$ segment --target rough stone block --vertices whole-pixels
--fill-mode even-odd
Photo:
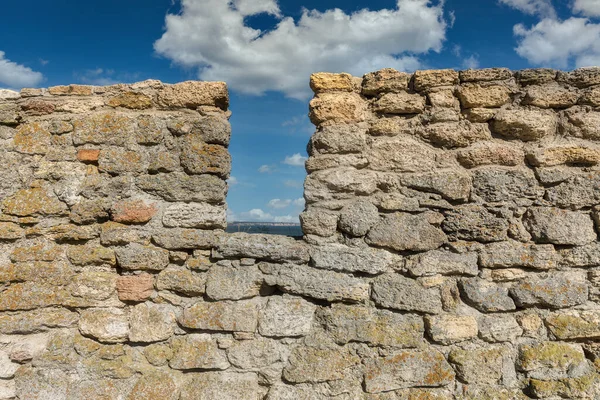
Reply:
[[[180,158],[182,166],[187,173],[192,175],[201,174],[213,174],[225,179],[229,176],[231,168],[231,157],[228,151],[225,147],[218,145],[204,143],[199,135],[190,134],[184,137],[181,146],[181,153]]]
[[[137,199],[139,200],[126,200],[120,201],[114,204],[111,209],[111,219],[116,222],[126,224],[136,224],[145,223],[151,220],[152,218],[158,211],[157,205],[154,203],[147,203],[146,201]]]
[[[567,108],[576,104],[579,98],[577,91],[567,89],[557,84],[551,84],[553,85],[531,86],[527,89],[525,97],[522,102],[525,105],[530,105],[542,108]]]
[[[250,400],[258,400],[263,399],[266,391],[260,387],[257,373],[229,372],[206,372],[198,374],[189,374],[186,382],[181,389],[181,394],[179,400],[201,400],[208,399],[231,400],[247,399]]]
[[[105,112],[89,116],[85,116],[73,122],[73,142],[75,145],[92,144],[103,144],[120,146],[124,145],[128,137],[132,137],[135,131],[135,123],[133,119],[122,114]]]
[[[595,85],[600,84],[600,67],[586,67],[584,68],[580,68],[569,72],[565,72],[559,71],[557,75],[557,81],[566,83],[579,88],[583,88]]]
[[[307,335],[310,331],[314,315],[316,310],[316,306],[300,297],[290,296],[285,294],[282,296],[276,296],[270,297],[266,306],[260,311],[259,318],[259,332],[262,336],[271,337],[295,337]]]
[[[131,173],[138,174],[144,172],[146,168],[143,153],[136,151],[130,151],[119,148],[110,148],[101,150],[98,161],[99,170],[114,175]]]
[[[258,296],[262,287],[264,277],[256,265],[250,266],[242,266],[238,267],[214,265],[209,270],[206,281],[206,293],[209,298],[215,300],[236,300]]]
[[[175,337],[172,341],[173,355],[169,364],[171,368],[178,370],[190,370],[194,369],[211,370],[222,370],[227,369],[230,365],[224,350],[219,349],[216,342],[209,334],[189,334],[184,337]]]
[[[374,103],[374,111],[387,114],[418,114],[423,112],[425,108],[425,97],[418,94],[410,94],[406,92],[400,92],[398,93],[388,93],[383,95],[378,101]]]
[[[352,93],[320,93],[310,103],[310,110],[309,117],[314,124],[341,123],[361,122],[367,119],[368,113],[367,108],[367,104],[358,94]]]
[[[201,203],[193,203],[189,204],[181,203],[171,205],[166,208],[163,215],[163,224],[167,227],[215,229],[226,229],[226,211],[224,207]]]
[[[170,267],[160,272],[157,278],[156,287],[159,290],[167,290],[187,296],[199,296],[205,293],[206,281],[206,275],[196,273],[187,269]],[[230,290],[235,290],[235,287],[231,287]]]
[[[154,290],[154,277],[149,274],[140,274],[142,275],[119,276],[117,280],[116,287],[120,301],[127,301],[140,302],[149,299]]]
[[[464,70],[459,72],[460,82],[475,82],[488,81],[507,80],[512,78],[512,73],[509,69],[505,68],[488,68],[484,69],[472,69]]]
[[[432,314],[436,314],[442,311],[441,295],[438,288],[427,288],[415,280],[408,278],[398,274],[393,273],[383,275],[375,279],[372,286],[372,298],[375,303],[382,307],[398,310],[409,311],[417,311]]]
[[[573,276],[567,273],[557,273],[543,277],[539,277],[526,279],[511,288],[510,292],[516,303],[519,307],[536,307],[563,308],[574,306],[586,302],[588,298],[588,285],[586,281],[577,276]]]
[[[465,341],[477,337],[478,329],[477,320],[472,316],[438,315],[440,316],[428,316],[425,318],[428,334],[434,342],[446,345]]]
[[[557,116],[552,112],[546,112],[534,110],[516,109],[510,110],[506,109],[501,111],[496,114],[490,126],[493,133],[511,139],[518,139],[526,142],[540,139],[555,134],[557,129]]]
[[[148,96],[142,93],[134,92],[124,92],[107,100],[106,105],[114,108],[121,107],[130,109],[137,110],[147,109],[152,107],[152,99]]]
[[[122,268],[128,270],[150,270],[159,271],[164,269],[169,263],[169,252],[160,248],[149,246],[144,246],[136,243],[132,243],[127,246],[115,250],[118,265]]]
[[[543,84],[555,81],[558,71],[553,69],[543,68],[539,68],[535,69],[525,69],[517,72],[516,76],[520,84],[525,85],[536,85]]]
[[[327,210],[312,207],[300,214],[300,221],[303,234],[315,235],[323,237],[327,237],[332,236],[337,232],[338,220],[339,217],[337,213],[333,213]]]
[[[478,274],[477,255],[474,253],[459,254],[441,250],[434,250],[409,258],[406,263],[406,268],[412,276],[418,277],[435,275],[439,274],[446,275],[465,275],[474,276]]]
[[[129,323],[126,312],[120,309],[86,309],[81,312],[79,322],[79,329],[82,335],[91,337],[105,343],[121,343],[127,340],[129,333]]]
[[[187,175],[181,172],[174,172],[172,173],[164,173],[153,175],[145,175],[139,176],[136,180],[136,185],[141,189],[149,193],[160,197],[164,200],[171,202],[199,202],[220,203],[224,202],[227,189],[226,183],[217,176],[209,175]]]
[[[600,148],[590,144],[563,144],[547,147],[537,148],[527,152],[527,159],[530,164],[537,167],[548,167],[560,165],[583,165],[590,166],[600,164]]]
[[[305,346],[298,346],[292,351],[287,364],[283,371],[283,378],[289,382],[298,383],[302,383],[307,382],[314,383],[330,381],[342,379],[346,376],[348,370],[354,366],[360,363],[360,358],[342,347],[336,348],[321,348]]]
[[[445,213],[446,218],[442,225],[443,230],[452,237],[464,240],[471,240],[485,242],[491,242],[507,240],[508,221],[496,216],[481,205],[469,205],[459,206]]]
[[[387,68],[378,71],[366,74],[363,79],[362,86],[362,94],[368,96],[375,96],[381,93],[393,92],[397,93],[408,89],[408,83],[410,79],[410,74],[404,73],[391,68]]]
[[[596,311],[574,311],[565,312],[552,314],[544,320],[546,325],[551,333],[559,340],[596,340],[600,339],[600,312]]]
[[[454,366],[457,372],[457,377],[462,381],[468,384],[493,385],[502,383],[504,364],[504,351],[500,348],[480,348],[467,350],[457,349],[451,351],[448,358],[449,362]]]
[[[486,165],[514,166],[522,164],[525,156],[523,150],[516,146],[509,144],[497,142],[478,142],[463,150],[457,151],[457,158],[460,164],[467,168],[473,168]]]
[[[507,315],[495,314],[496,315],[482,316],[479,322],[479,337],[485,341],[490,343],[499,342],[513,342],[523,334],[523,330],[520,326],[515,318],[511,315]]]
[[[447,69],[442,70],[426,70],[416,71],[413,76],[413,82],[415,90],[420,91],[440,86],[451,86],[459,83],[459,75],[457,71]]]
[[[513,169],[493,167],[484,167],[473,171],[473,194],[481,198],[487,203],[494,203],[512,201],[520,201],[524,199],[538,199],[542,197],[544,193],[544,189],[539,185],[534,173],[529,169]]]
[[[459,285],[466,302],[480,311],[485,312],[509,311],[516,309],[515,303],[509,295],[509,289],[479,278],[462,279]]]
[[[444,122],[431,124],[421,129],[418,133],[434,145],[439,147],[450,148],[454,148],[467,147],[476,142],[491,140],[492,136],[488,124],[478,123],[472,123],[468,121],[461,121],[459,122]]]
[[[524,221],[525,225],[537,243],[549,243],[561,245],[584,245],[593,241],[597,240],[597,235],[594,229],[593,221],[588,214],[547,207],[537,207],[527,210]]]
[[[244,332],[255,332],[258,324],[258,302],[251,301],[223,302],[208,302],[200,301],[184,309],[183,313],[178,319],[179,323],[186,328],[213,331]]]
[[[167,305],[148,303],[143,303],[135,306],[131,309],[129,320],[130,327],[129,338],[130,342],[138,342],[147,343],[167,340],[173,335],[176,324],[176,318],[174,310]]]
[[[242,257],[260,259],[278,262],[308,262],[310,258],[308,248],[303,242],[295,240],[289,237],[256,234],[234,233],[220,236],[216,248],[223,257],[228,258]]]
[[[310,153],[314,155],[315,151],[320,154],[338,154],[359,153],[363,151],[367,145],[366,142],[366,128],[355,124],[337,124],[323,127],[312,136],[308,147],[312,147]]]
[[[425,214],[420,214],[416,215],[404,213],[395,213],[386,216],[377,224],[373,227],[365,239],[367,243],[377,246],[389,248],[400,251],[408,250],[413,251],[423,251],[436,249],[447,241],[446,235],[438,228],[430,224]]]
[[[315,268],[348,272],[361,272],[369,274],[381,274],[400,261],[400,259],[387,251],[368,248],[354,248],[339,244],[330,244],[323,246],[316,246],[311,249],[311,265]]]
[[[339,91],[344,92],[352,92],[353,88],[352,75],[345,73],[338,74],[321,72],[323,73],[315,73],[310,76],[310,86],[315,94],[326,92],[335,92]]]
[[[516,365],[519,370],[527,372],[529,376],[533,378],[546,380],[560,378],[565,378],[572,372],[577,373],[577,370],[581,371],[582,367],[585,369],[586,359],[583,351],[580,345],[555,342],[539,342],[541,343],[525,344],[520,346]]]
[[[464,109],[475,108],[489,108],[500,107],[510,101],[510,91],[508,87],[499,85],[491,86],[481,86],[477,84],[468,84],[460,87],[457,92],[458,97]]]
[[[188,81],[170,85],[164,85],[158,93],[158,97],[157,101],[160,107],[171,109],[178,108],[186,108],[195,109],[200,106],[214,106],[226,110],[229,104],[229,98],[227,86],[224,82],[211,82]]]

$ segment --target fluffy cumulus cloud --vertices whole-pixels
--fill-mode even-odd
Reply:
[[[6,58],[5,52],[0,51],[0,86],[5,86],[11,88],[19,89],[25,87],[34,87],[40,84],[44,79],[43,75],[39,72],[34,71],[30,68],[12,61]]]
[[[540,18],[537,23],[530,27],[520,24],[514,26],[514,33],[518,40],[517,53],[535,65],[550,65],[561,68],[582,67],[600,65],[600,22],[592,17],[600,17],[600,2],[596,0],[576,0],[570,3],[573,15],[565,19],[558,18],[550,0],[499,0],[503,3],[518,9],[528,14],[536,15]],[[584,18],[577,15],[584,15]]]
[[[275,216],[271,214],[260,209],[252,209],[251,211],[245,212],[240,213],[240,221],[249,222],[275,222],[290,223],[294,223],[299,221],[297,215],[291,215]]]
[[[182,13],[166,15],[166,31],[154,45],[156,52],[186,67],[197,67],[202,80],[226,80],[231,88],[248,94],[261,94],[267,91],[281,91],[289,97],[304,99],[310,95],[307,85],[308,76],[315,71],[346,72],[358,75],[384,67],[394,67],[400,70],[413,70],[420,66],[418,54],[441,50],[448,24],[444,19],[443,0],[397,0],[395,8],[376,10],[362,9],[351,14],[338,9],[332,9],[324,12],[304,9],[298,21],[282,14],[276,0],[181,0]],[[246,17],[269,13],[278,20],[276,26],[269,30],[259,30],[248,25]]]
[[[285,164],[293,166],[304,166],[307,159],[308,158],[303,156],[299,153],[297,153],[291,156],[286,156],[283,162]]]
[[[273,199],[269,201],[268,205],[270,208],[277,209],[283,209],[289,207],[292,202],[292,200],[288,199],[283,199],[285,200],[279,199]]]

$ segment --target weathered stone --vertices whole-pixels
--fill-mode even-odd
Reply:
[[[512,315],[506,315],[497,314],[493,315],[480,317],[479,326],[479,337],[487,342],[514,342],[516,338],[522,335],[523,331],[516,320]]]
[[[132,243],[125,247],[116,249],[115,252],[118,265],[122,268],[128,270],[150,270],[159,271],[164,269],[169,263],[169,252],[165,250],[156,247],[140,245],[136,243]]]
[[[25,235],[25,231],[18,225],[14,223],[10,222],[0,222],[0,240],[17,240],[23,238]]]
[[[335,125],[325,126],[311,137],[309,146],[312,146],[312,155],[315,151],[320,154],[336,154],[359,153],[363,151],[366,146],[366,128],[354,124],[337,124]]]
[[[89,96],[93,94],[92,90],[92,86],[84,85],[78,85],[73,84],[66,86],[56,86],[47,88],[49,94],[57,96],[71,95],[76,96]]]
[[[233,267],[216,265],[211,267],[208,273],[206,281],[206,293],[209,298],[215,300],[236,300],[258,296],[263,284],[263,276],[257,266],[247,266]]]
[[[158,104],[162,107],[171,109],[178,108],[186,108],[195,109],[200,106],[214,106],[226,110],[229,104],[229,97],[226,82],[221,82],[188,81],[175,84],[163,86],[158,93]]]
[[[488,81],[507,80],[512,78],[512,74],[510,70],[506,68],[488,68],[484,69],[472,69],[464,70],[459,72],[460,82],[475,82]]]
[[[600,338],[600,313],[597,311],[567,311],[567,312],[551,314],[545,321],[546,325],[552,334],[557,338],[561,340],[573,340],[590,339],[592,340]]]
[[[361,342],[373,345],[399,347],[418,347],[423,344],[424,326],[422,318],[418,316],[403,315],[384,310],[378,310],[361,306],[352,306],[340,304],[335,304],[323,311],[323,324],[328,332],[338,344],[342,345],[352,342]]]
[[[600,149],[590,145],[573,145],[566,144],[549,147],[540,148],[527,153],[527,160],[531,165],[539,167],[547,167],[561,165],[596,165],[600,163]]]
[[[297,346],[292,352],[288,361],[288,365],[283,369],[283,378],[289,382],[298,383],[302,383],[306,382],[315,383],[342,379],[347,375],[347,370],[360,363],[360,358],[352,354],[345,348],[321,348],[305,346]]]
[[[381,275],[373,281],[371,297],[376,304],[382,307],[407,311],[417,311],[432,314],[440,313],[442,309],[441,298],[440,292],[438,288],[426,288],[420,283],[414,280],[395,273]]]
[[[565,72],[559,71],[557,75],[557,80],[579,88],[583,88],[595,85],[600,84],[600,68],[596,67],[586,67],[584,68],[580,68],[569,72]]]
[[[144,348],[144,355],[150,364],[157,366],[162,366],[166,365],[173,355],[172,349],[169,345],[161,343],[154,343]]]
[[[70,327],[77,323],[79,316],[77,313],[61,308],[48,308],[44,309],[15,313],[15,314],[3,313],[0,317],[0,333],[5,334],[28,334],[46,331],[55,328],[63,328]]]
[[[114,222],[108,222],[101,225],[100,240],[101,244],[105,246],[124,245],[131,243],[149,244],[150,240],[150,233],[131,226],[121,224]]]
[[[91,245],[86,245],[84,246],[70,246],[67,251],[67,257],[72,264],[81,266],[90,265],[107,265],[114,266],[116,263],[115,253],[112,249]]]
[[[546,194],[547,200],[558,207],[569,208],[581,208],[594,206],[600,202],[600,174],[593,172],[581,175],[570,177],[564,181],[547,189]]]
[[[173,268],[167,268],[159,273],[156,284],[157,290],[168,290],[188,296],[198,296],[205,293],[205,289],[206,277],[188,270],[189,269]],[[213,268],[217,268],[219,266],[213,266]],[[235,287],[227,289],[235,289]]]
[[[154,277],[149,274],[140,274],[142,275],[119,276],[116,283],[116,287],[118,294],[119,300],[124,301],[140,302],[149,299],[154,290]]]
[[[481,86],[477,84],[470,84],[462,86],[458,89],[457,94],[463,108],[487,108],[500,107],[510,101],[510,91],[508,87],[499,85],[491,86]]]
[[[178,395],[177,385],[170,374],[162,372],[153,372],[150,374],[145,374],[138,380],[126,399],[127,400],[176,400]]]
[[[459,285],[466,302],[482,312],[487,312],[508,311],[516,309],[515,303],[509,295],[509,289],[479,278],[462,279]]]
[[[433,250],[413,257],[408,259],[405,266],[411,275],[416,277],[436,275],[438,274],[447,275],[466,275],[475,276],[478,274],[477,257],[476,253],[468,253],[462,254],[439,250]]]
[[[51,143],[51,134],[38,122],[31,122],[33,123],[24,124],[19,126],[13,139],[14,148],[17,152],[25,154],[46,154]]]
[[[537,245],[513,241],[489,243],[480,254],[480,263],[482,267],[489,268],[504,268],[521,267],[545,270],[556,268],[557,255],[553,245]]]
[[[100,301],[109,299],[115,294],[118,275],[114,274],[116,273],[90,270],[81,272],[74,277],[69,287],[73,296],[83,298],[87,300],[95,300]],[[68,274],[63,272],[63,273],[68,278]],[[59,281],[59,279],[55,279],[55,281]]]
[[[196,203],[186,204],[182,203],[168,206],[165,210],[163,216],[163,224],[167,227],[196,228],[213,229],[219,228],[226,229],[226,211],[224,207],[201,203]]]
[[[4,104],[0,104],[0,125],[6,125],[13,126],[18,124],[21,118],[18,107],[14,104],[6,103]]]
[[[588,286],[587,282],[569,274],[561,273],[563,274],[555,274],[542,277],[529,278],[522,281],[510,289],[510,293],[519,307],[535,307],[564,308],[574,306],[586,302],[588,298]]]
[[[224,201],[227,190],[226,183],[221,179],[215,176],[209,175],[188,175],[178,172],[153,175],[145,175],[141,176],[136,179],[136,185],[141,189],[149,193],[156,195],[169,202],[199,202],[220,203]]]
[[[441,195],[446,199],[453,201],[466,201],[469,197],[471,190],[472,182],[471,177],[468,173],[458,170],[438,170],[434,172],[411,174],[404,174],[399,179],[400,183],[408,187],[422,191],[436,193]]]
[[[277,265],[261,264],[261,270],[269,276],[265,277],[266,283],[272,286],[276,286],[286,293],[297,294],[313,298],[326,300],[331,302],[336,301],[358,302],[366,300],[368,297],[369,287],[368,283],[356,278],[343,273],[321,270],[311,267],[291,264]]]
[[[59,135],[71,132],[73,131],[73,125],[72,123],[68,121],[53,120],[49,122],[48,127],[49,132],[55,135]]]
[[[597,397],[598,393],[597,385],[599,379],[598,374],[592,373],[580,377],[559,379],[558,380],[530,379],[530,389],[532,394],[538,398],[550,398],[558,396],[559,398],[580,399]]]
[[[125,92],[109,99],[106,102],[107,105],[114,108],[121,107],[130,109],[139,110],[146,109],[152,107],[152,99],[148,96],[142,93],[134,92]]]
[[[530,105],[542,108],[565,108],[573,106],[577,103],[579,96],[576,91],[567,89],[557,84],[550,84],[552,85],[535,86],[531,86],[527,89],[525,97],[522,102],[525,105]]]
[[[507,235],[508,225],[507,221],[494,215],[485,208],[479,205],[465,205],[446,212],[446,218],[442,225],[443,230],[448,233],[451,237],[455,237],[458,239],[486,242],[502,241],[507,239]]]
[[[370,229],[379,219],[378,209],[370,201],[361,201],[359,200],[347,206],[342,209],[338,225],[341,230],[353,236],[363,236],[367,234]]]
[[[367,108],[367,104],[358,94],[352,93],[322,93],[317,95],[311,100],[309,117],[314,124],[340,123],[355,122],[363,122],[367,117],[368,113]]]
[[[490,130],[487,124],[477,123],[472,123],[468,121],[462,121],[458,122],[447,122],[431,124],[419,131],[419,134],[436,146],[447,148],[467,147],[476,142],[491,140],[492,138]]]
[[[596,107],[600,106],[600,87],[596,86],[597,87],[592,87],[583,92],[582,96],[579,100],[579,104],[588,105],[592,105],[590,106]]]
[[[520,345],[519,352],[516,365],[519,370],[527,372],[529,376],[533,378],[546,380],[566,377],[570,371],[580,369],[586,362],[584,353],[580,345],[554,342],[540,342],[540,343]]]
[[[225,351],[219,349],[215,340],[208,334],[189,334],[184,337],[175,337],[172,341],[173,355],[170,361],[169,366],[174,369],[181,370],[199,369],[212,370],[223,370],[229,368],[229,363]]]
[[[418,94],[410,94],[406,92],[400,92],[398,93],[388,93],[383,95],[378,101],[374,103],[374,111],[387,114],[415,114],[422,113],[425,108],[425,97]]]
[[[38,400],[66,399],[68,385],[70,380],[67,373],[58,369],[40,369],[27,366],[17,371],[15,378],[16,393],[21,397],[25,399]]]
[[[525,225],[537,243],[549,243],[561,245],[583,245],[591,242],[597,240],[597,235],[594,230],[593,222],[588,214],[547,207],[536,207],[528,210],[524,218]]]
[[[270,297],[265,308],[260,311],[259,318],[259,332],[262,336],[271,337],[294,337],[307,335],[310,331],[314,314],[317,306],[299,297],[290,296],[285,294],[282,296],[276,296]]]
[[[436,166],[435,153],[431,147],[426,145],[412,137],[402,136],[390,138],[386,137],[378,138],[373,143],[371,152],[368,155],[370,168],[379,171],[414,172],[428,171]],[[374,191],[369,189],[367,195]]]
[[[109,148],[101,151],[99,157],[98,162],[100,171],[115,175],[131,173],[141,173],[145,171],[143,156],[143,154],[138,151],[130,151],[119,148]]]
[[[350,247],[339,244],[329,244],[329,245],[314,247],[311,250],[311,259],[313,267],[321,269],[334,270],[352,272],[363,272],[369,274],[378,274],[384,272],[395,264],[399,260],[390,253],[384,250],[357,248]]]
[[[329,212],[325,210],[312,207],[301,213],[299,218],[301,223],[302,233],[307,234],[316,235],[324,237],[332,236],[336,233],[338,224],[338,214]]]
[[[366,74],[363,79],[362,86],[362,94],[368,96],[375,96],[380,93],[395,92],[399,92],[407,90],[410,77],[408,73],[400,72],[391,68],[387,68],[378,71]]]
[[[377,246],[386,247],[400,251],[408,250],[415,251],[423,251],[435,249],[439,247],[447,241],[446,235],[438,228],[430,224],[425,214],[414,215],[403,213],[394,213],[384,217],[382,221],[374,226],[365,239],[367,243]]]
[[[81,312],[79,322],[79,329],[82,335],[91,337],[106,343],[118,343],[127,341],[129,331],[129,325],[127,316],[123,310],[119,309],[86,309]]]
[[[156,204],[152,203],[149,204],[143,200],[123,200],[114,204],[111,209],[111,219],[116,222],[126,224],[130,224],[145,223],[151,220],[158,210]]]
[[[497,113],[490,126],[493,133],[511,139],[518,139],[524,141],[531,141],[540,139],[547,136],[555,134],[557,127],[557,116],[553,113],[534,110],[516,109],[511,110],[503,110]]]
[[[449,108],[458,109],[460,108],[460,104],[458,100],[454,95],[454,91],[449,89],[447,90],[441,90],[433,92],[428,93],[427,96],[430,104],[435,107]]]
[[[323,72],[321,73],[315,73],[310,76],[310,86],[315,94],[326,92],[353,92],[352,75],[345,73],[336,74]]]
[[[479,349],[455,349],[450,352],[448,358],[449,362],[454,366],[457,372],[457,378],[468,384],[479,384],[492,385],[500,383],[503,377],[504,363],[504,353],[501,348],[483,348]]]
[[[561,257],[560,262],[561,265],[569,267],[580,268],[594,267],[600,265],[600,244],[596,242],[587,245],[561,249],[559,252]]]
[[[216,248],[223,257],[228,258],[244,257],[249,258],[261,259],[278,262],[284,261],[295,262],[309,262],[309,256],[308,247],[302,242],[289,237],[240,233],[235,233],[226,235],[220,236]]]
[[[23,189],[18,191],[11,196],[4,199],[2,203],[2,209],[4,213],[23,217],[35,215],[52,216],[68,214],[67,206],[54,195],[42,188],[32,188],[30,189]]]
[[[440,315],[438,316],[428,316],[425,318],[428,334],[434,342],[447,345],[464,341],[477,337],[478,331],[478,327],[476,319],[471,316]]]
[[[70,219],[73,223],[82,225],[83,224],[93,224],[99,220],[108,219],[108,214],[105,201],[97,199],[91,200],[84,199],[71,207]]]
[[[449,69],[445,69],[443,70],[424,70],[416,71],[413,76],[413,82],[415,90],[419,91],[441,86],[451,86],[459,83],[459,75],[457,71]]]
[[[545,191],[539,186],[534,173],[529,169],[515,169],[491,167],[484,167],[473,171],[473,193],[489,203],[541,198]]]
[[[254,340],[237,341],[227,352],[228,358],[232,365],[246,370],[253,369],[257,369],[267,367],[281,360],[281,346],[277,341],[268,339],[261,338]]]
[[[366,170],[357,170],[353,168],[345,167],[330,170],[318,171],[311,174],[306,178],[304,196],[308,204],[322,200],[347,199],[362,195],[369,195],[373,193],[377,190],[377,172]]]
[[[153,241],[159,246],[169,250],[192,249],[211,249],[216,245],[220,235],[217,234],[213,231],[205,231],[201,230],[176,228],[177,229],[166,229],[159,232],[152,236]]]
[[[211,303],[201,301],[189,307],[185,308],[182,315],[178,319],[179,323],[186,328],[214,331],[245,332],[255,332],[258,321],[258,312],[257,303],[253,301],[221,302],[215,302]]]
[[[226,148],[220,145],[208,144],[204,143],[199,135],[190,134],[184,137],[181,145],[182,147],[180,158],[182,167],[189,174],[213,174],[223,178],[228,178],[231,168],[231,158]]]
[[[505,166],[514,166],[522,164],[525,156],[523,150],[513,145],[496,142],[480,142],[474,144],[468,148],[457,152],[457,158],[461,165],[467,168],[474,168],[479,166],[495,164]]]
[[[148,171],[151,173],[155,173],[160,172],[165,173],[177,171],[180,167],[180,159],[179,154],[175,154],[171,152],[167,151],[158,151],[156,152],[149,152],[149,160]]]
[[[91,144],[124,145],[128,137],[132,137],[135,130],[135,122],[130,118],[124,115],[115,113],[105,113],[107,112],[81,118],[73,122],[74,131],[73,132],[73,141],[75,145]]]
[[[563,123],[564,134],[570,136],[597,141],[600,137],[600,129],[599,125],[600,121],[600,113],[598,112],[581,109],[576,107],[566,111],[565,114],[568,123]]]
[[[253,400],[259,400],[264,397],[265,392],[259,385],[258,376],[254,373],[218,372],[208,372],[200,374],[190,374],[188,380],[182,387],[179,400],[203,400],[208,399],[231,400],[238,400],[242,399]]]
[[[145,343],[161,341],[168,339],[173,335],[176,324],[175,319],[175,314],[170,306],[150,303],[143,303],[135,306],[131,310],[129,321],[130,325],[129,340],[133,342],[141,342]]]
[[[536,69],[525,69],[517,72],[516,76],[520,84],[525,85],[533,85],[544,84],[550,82],[555,81],[557,74],[557,70],[545,68],[538,68]]]
[[[369,393],[378,393],[393,390],[414,387],[435,387],[444,386],[453,382],[455,376],[454,372],[441,353],[432,349],[425,350],[411,350],[399,352],[389,356],[368,361],[365,373],[365,390]]]

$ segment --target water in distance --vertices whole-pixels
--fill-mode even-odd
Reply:
[[[229,222],[226,231],[230,233],[240,232],[251,233],[256,233],[278,235],[297,237],[302,237],[303,235],[300,225],[292,223],[276,223],[254,222]]]

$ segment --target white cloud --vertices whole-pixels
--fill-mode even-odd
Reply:
[[[541,17],[556,18],[556,12],[552,4],[551,0],[499,0],[501,4],[505,4],[522,12],[531,15],[536,15]]]
[[[303,183],[301,181],[293,180],[286,180],[283,182],[285,186],[293,188],[301,188],[303,187]]]
[[[281,199],[273,199],[269,201],[268,206],[269,207],[275,209],[283,209],[289,207],[291,203],[292,205],[292,200],[288,199],[283,200]]]
[[[303,156],[299,153],[297,153],[291,156],[286,156],[286,157],[283,162],[285,164],[293,166],[304,166],[305,162],[308,158]]]
[[[235,185],[239,184],[239,182],[237,178],[233,176],[230,176],[229,179],[227,179],[228,184],[232,186]]]
[[[259,167],[258,172],[263,173],[270,173],[274,172],[274,167],[270,165],[261,165],[263,166]]]
[[[25,87],[35,87],[43,81],[44,77],[40,72],[33,71],[31,68],[16,63],[4,57],[6,52],[0,51],[0,84],[4,85],[11,88],[19,89]]]
[[[298,223],[299,221],[299,216],[287,215],[283,216],[279,216],[275,217],[274,222],[287,223]]]
[[[573,11],[581,14],[586,16],[595,17],[600,17],[600,1],[596,0],[575,0],[573,7]]]
[[[474,55],[472,55],[463,60],[462,67],[466,69],[475,69],[479,68],[480,65],[478,57]]]
[[[305,199],[303,198],[298,198],[292,202],[294,206],[299,207],[304,207],[305,205]]]
[[[551,64],[563,68],[568,68],[571,61],[578,67],[596,65],[600,59],[600,24],[595,24],[584,18],[572,17],[563,21],[548,19],[544,19],[529,29],[521,24],[514,26],[514,33],[520,39],[516,52],[533,64]]]
[[[243,221],[257,221],[266,222],[273,221],[274,217],[269,213],[266,212],[261,209],[253,209],[249,211],[241,213],[241,217]]]
[[[298,21],[286,16],[282,16],[275,0],[181,0],[182,10],[180,14],[167,14],[166,19],[166,31],[154,45],[156,52],[186,67],[197,67],[199,78],[206,80],[225,80],[231,88],[246,93],[258,95],[271,90],[284,92],[288,97],[306,99],[311,93],[307,86],[308,75],[316,71],[347,72],[357,75],[385,67],[407,70],[417,69],[421,65],[415,55],[440,50],[445,39],[447,24],[443,17],[443,0],[434,4],[429,0],[397,0],[395,8],[372,11],[364,9],[348,14],[338,8],[322,12],[304,9]],[[277,25],[272,30],[262,31],[247,25],[244,17],[268,13],[279,18]]]

